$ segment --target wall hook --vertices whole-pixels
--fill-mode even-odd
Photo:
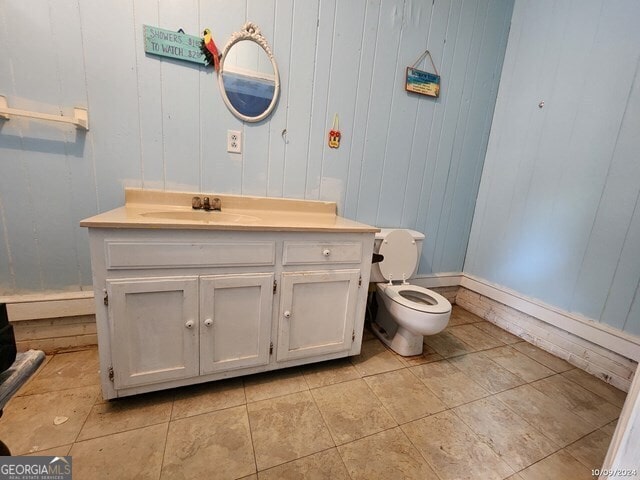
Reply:
[[[543,99],[538,105],[538,106],[541,110],[543,108],[545,103]]]

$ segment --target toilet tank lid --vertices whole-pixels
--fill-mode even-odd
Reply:
[[[420,232],[414,230],[397,228],[381,228],[380,232],[375,234],[375,239],[380,240],[384,239],[389,233],[395,230],[407,230],[414,240],[418,241],[419,240],[424,240],[425,235]]]

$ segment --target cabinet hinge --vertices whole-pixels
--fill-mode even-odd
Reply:
[[[109,367],[108,372],[108,377],[111,382],[115,381],[114,380],[114,372],[113,367]]]
[[[356,341],[355,340],[355,330],[353,330],[352,333],[352,342]]]
[[[109,304],[109,297],[107,292],[105,289],[104,293],[103,302],[105,306],[108,306]]]
[[[270,342],[269,354],[272,355],[273,351],[273,342]]]
[[[362,284],[362,279],[361,275],[359,277],[358,284],[359,288]]]
[[[274,280],[273,285],[273,294],[276,294],[277,288],[277,282],[278,281]]]

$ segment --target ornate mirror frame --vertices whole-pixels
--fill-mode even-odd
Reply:
[[[273,111],[278,101],[280,90],[280,82],[279,71],[270,47],[267,41],[256,24],[252,22],[246,22],[240,31],[233,33],[230,39],[225,46],[221,56],[220,65],[220,70],[218,74],[218,82],[222,97],[227,107],[233,115],[242,120],[248,122],[258,122],[268,117]],[[231,103],[225,89],[223,80],[224,64],[231,47],[237,43],[244,40],[249,40],[254,42],[260,46],[265,52],[270,60],[274,71],[274,94],[270,104],[262,114],[254,117],[249,117],[239,112]]]

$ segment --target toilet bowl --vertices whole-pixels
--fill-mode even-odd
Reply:
[[[371,326],[374,334],[393,350],[403,356],[413,356],[422,353],[424,336],[439,333],[447,326],[451,312],[451,305],[447,299],[437,293],[422,287],[409,284],[406,280],[412,276],[417,266],[420,248],[424,236],[416,231],[383,229],[376,237],[375,251],[384,257],[381,262],[372,266],[372,279],[379,282],[376,286],[378,302],[378,311]],[[393,283],[395,278],[401,278],[400,282]],[[388,281],[382,283],[381,279]]]

